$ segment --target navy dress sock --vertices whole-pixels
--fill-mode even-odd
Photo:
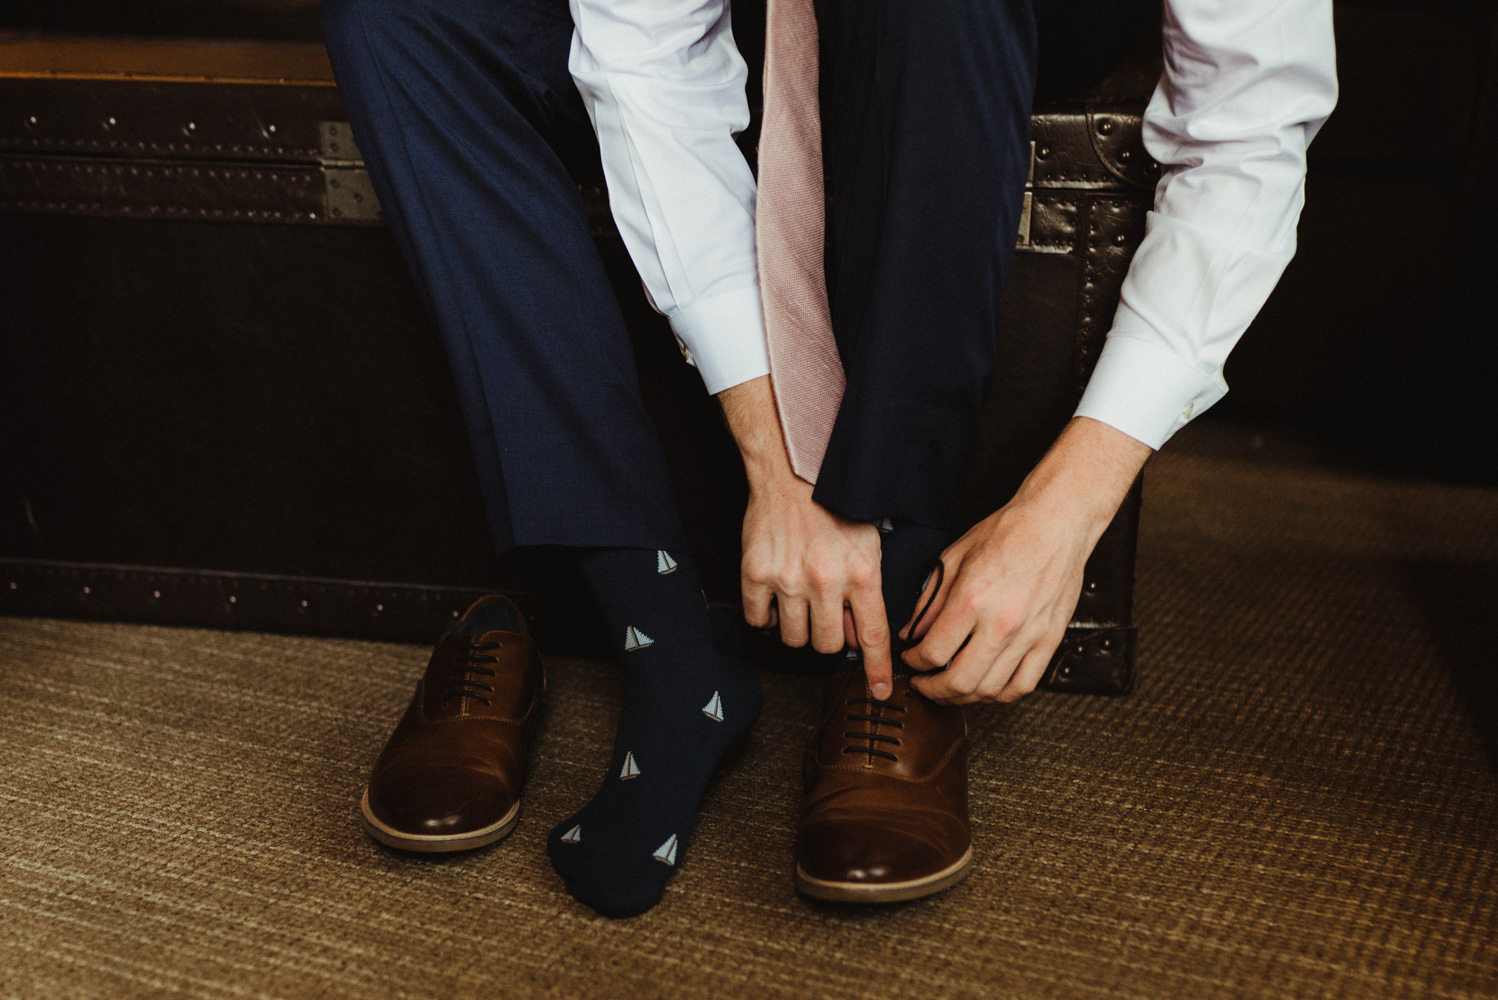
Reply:
[[[692,823],[710,775],[725,752],[752,727],[760,711],[763,696],[753,671],[727,648],[738,632],[719,628],[712,618],[690,557],[680,552],[623,548],[581,550],[578,561],[621,648],[627,683],[612,760],[600,791],[581,810],[558,825],[548,837],[548,854],[571,895],[608,917],[628,917],[644,912],[656,903],[685,856]]]
[[[877,523],[881,533],[881,564],[882,588],[891,635],[894,639],[895,671],[910,672],[898,658],[899,651],[915,643],[902,643],[898,638],[898,632],[910,619],[927,578],[950,539],[950,532],[943,528],[935,528],[900,518],[889,518]]]

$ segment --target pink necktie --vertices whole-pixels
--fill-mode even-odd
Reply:
[[[758,157],[757,256],[772,384],[793,472],[810,483],[816,481],[846,382],[832,331],[824,270],[825,209],[818,96],[818,36],[813,0],[768,0],[766,54],[763,80],[764,116]]]

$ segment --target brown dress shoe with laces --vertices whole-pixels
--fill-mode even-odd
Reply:
[[[973,858],[967,806],[967,744],[965,719],[960,707],[934,704],[910,687],[908,675],[895,675],[892,695],[883,702],[872,697],[861,669],[828,680],[824,723],[808,751],[806,776],[809,795],[798,833],[796,885],[801,892],[820,899],[843,902],[883,903],[919,898],[952,886],[966,875]]]
[[[408,708],[376,762],[360,807],[366,831],[390,847],[419,852],[450,852],[481,847],[503,838],[517,823],[527,750],[545,681],[541,657],[518,608],[504,596],[492,595],[477,600],[439,641]]]

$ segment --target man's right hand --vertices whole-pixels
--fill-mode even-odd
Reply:
[[[799,648],[809,642],[821,653],[835,653],[846,644],[861,649],[865,670],[876,698],[888,697],[892,684],[890,637],[881,589],[880,537],[874,524],[843,519],[812,500],[813,486],[793,474],[787,458],[768,377],[762,377],[721,392],[718,396],[744,459],[751,491],[742,534],[741,584],[745,619],[753,626],[767,628],[778,623],[783,643]]]

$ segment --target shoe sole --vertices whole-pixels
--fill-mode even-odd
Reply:
[[[361,799],[361,815],[366,832],[377,841],[392,848],[416,853],[443,853],[470,850],[486,846],[500,840],[512,831],[518,822],[520,804],[518,799],[500,820],[484,828],[459,834],[435,835],[410,834],[396,829],[379,820],[371,811],[367,789]]]
[[[798,863],[795,874],[796,888],[803,894],[826,901],[865,904],[891,903],[916,899],[937,893],[953,886],[967,875],[973,859],[972,850],[970,846],[962,857],[948,868],[923,878],[893,883],[869,883],[820,880],[807,875]]]

